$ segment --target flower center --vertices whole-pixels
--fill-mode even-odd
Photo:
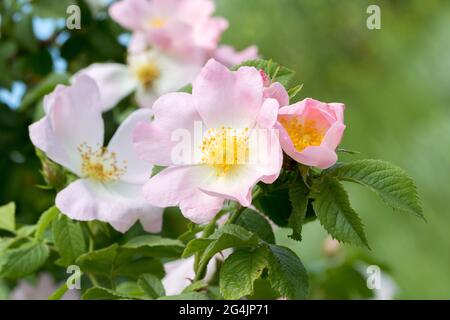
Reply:
[[[163,28],[166,24],[166,20],[160,17],[156,17],[151,19],[150,18],[149,25],[150,27],[158,29]]]
[[[299,117],[281,117],[280,122],[287,132],[294,146],[298,152],[303,151],[306,147],[313,146],[319,146],[323,140],[324,134],[321,130],[317,129],[315,122],[311,120],[307,120],[303,122],[300,121]]]
[[[136,78],[140,81],[143,86],[147,88],[151,87],[156,79],[159,78],[160,74],[160,69],[154,63],[150,62],[146,63],[144,63],[139,65],[135,70]]]
[[[82,160],[82,165],[81,170],[83,176],[88,177],[101,182],[113,182],[119,180],[122,175],[126,172],[127,168],[126,160],[121,164],[118,163],[116,152],[110,152],[105,146],[95,150],[84,142],[78,147],[78,151],[80,152]]]
[[[210,129],[207,131],[200,148],[202,153],[201,163],[213,166],[216,170],[218,176],[223,176],[238,165],[247,163],[249,149],[248,145],[248,128],[242,129],[234,129],[223,127],[217,129]]]

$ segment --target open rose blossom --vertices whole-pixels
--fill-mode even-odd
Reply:
[[[148,109],[142,109],[133,113],[124,121],[110,141],[107,147],[104,147],[104,126],[100,106],[100,95],[95,81],[88,76],[82,75],[76,78],[72,86],[58,86],[53,93],[44,98],[45,117],[29,127],[31,142],[52,160],[76,174],[79,178],[57,194],[56,201],[57,208],[72,219],[85,221],[98,220],[109,223],[120,232],[125,232],[139,219],[143,225],[144,229],[150,232],[159,232],[162,224],[162,210],[148,204],[142,197],[142,186],[151,174],[152,166],[138,158],[132,147],[132,131],[139,121],[151,119],[152,111]]]
[[[344,120],[344,112],[345,106],[340,103],[325,103],[312,99],[308,98],[300,102],[280,108],[278,116],[278,126],[280,130],[280,143],[285,153],[298,162],[310,166],[314,166],[325,170],[337,162],[337,155],[335,151],[341,140],[345,129]]]
[[[215,9],[213,1],[209,0],[121,0],[111,6],[109,12],[112,19],[133,32],[133,42],[145,39],[151,46],[166,50],[170,50],[187,54],[198,49],[215,50],[221,35],[228,26],[228,22],[223,18],[211,16]]]
[[[264,88],[262,78],[258,70],[252,67],[242,67],[234,73],[212,58],[205,66],[193,84],[192,94],[184,93],[170,93],[157,100],[153,107],[155,118],[153,122],[149,121],[138,123],[134,135],[134,145],[139,156],[150,163],[168,167],[148,181],[144,187],[144,196],[152,204],[160,207],[179,206],[184,216],[197,223],[206,223],[222,208],[225,199],[238,201],[242,206],[250,206],[252,201],[252,190],[257,182],[272,183],[278,177],[282,163],[282,153],[277,132],[274,128],[279,107],[278,101],[274,99],[264,99]]]
[[[95,63],[86,68],[79,71],[75,77],[81,74],[86,74],[96,81],[100,90],[101,98],[101,107],[104,112],[111,109],[125,97],[134,91],[138,105],[142,107],[151,107],[158,97],[166,93],[175,91],[192,82],[201,70],[202,64],[192,62],[163,53],[158,50],[150,50],[128,55],[128,65],[116,63]]]

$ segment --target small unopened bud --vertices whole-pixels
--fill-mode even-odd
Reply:
[[[57,190],[60,190],[66,186],[67,182],[66,172],[65,172],[64,168],[47,158],[42,152],[38,151],[37,154],[40,160],[42,165],[42,170],[41,172],[47,185]]]
[[[269,87],[271,83],[271,79],[269,77],[265,72],[265,71],[261,69],[260,72],[260,74],[262,78],[264,87]]]
[[[325,240],[323,245],[323,249],[325,256],[329,257],[333,257],[339,254],[341,247],[340,243],[336,239],[332,239],[329,235]]]

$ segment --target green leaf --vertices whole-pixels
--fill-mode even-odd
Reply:
[[[281,227],[288,227],[288,220],[290,216],[292,211],[292,207],[289,200],[289,192],[287,186],[279,189],[273,189],[269,188],[268,192],[261,195],[253,202],[256,208],[267,216],[276,224]]]
[[[201,280],[200,280],[192,283],[185,288],[182,293],[194,292],[199,291],[208,287],[208,284]]]
[[[86,252],[86,244],[82,229],[80,223],[73,221],[61,213],[53,222],[53,226],[52,230],[54,243],[58,251],[61,256],[61,258],[58,262],[62,265],[66,266],[71,264],[81,255]]]
[[[0,254],[0,277],[13,278],[21,278],[34,272],[40,268],[46,261],[49,255],[49,250],[47,246],[41,243],[31,242],[23,244],[20,248],[6,250]]]
[[[64,295],[65,295],[68,290],[68,287],[66,282],[65,282],[59,286],[48,298],[48,300],[61,300]]]
[[[367,241],[362,223],[355,211],[351,208],[348,196],[342,185],[334,178],[326,176],[318,187],[319,191],[314,194],[314,199],[313,206],[319,220],[322,225],[332,237],[342,242],[346,242],[352,244],[369,247]]]
[[[57,216],[58,218],[59,210],[54,206],[53,206],[43,213],[39,219],[37,225],[35,235],[35,239],[38,240],[42,240],[46,231],[50,226],[53,221]]]
[[[369,188],[378,194],[385,203],[394,209],[415,215],[423,218],[423,214],[416,187],[413,181],[404,170],[388,162],[368,159],[355,161],[338,166],[330,170],[331,174],[341,180],[349,181],[358,183]]]
[[[151,274],[144,274],[139,278],[138,282],[138,286],[147,294],[147,296],[153,299],[156,299],[160,297],[165,296],[165,290],[162,283],[160,279],[155,276]]]
[[[122,246],[122,248],[127,249],[132,249],[140,254],[145,256],[156,257],[179,258],[183,251],[185,246],[181,241],[172,239],[167,239],[152,235],[143,235],[132,239]]]
[[[127,281],[119,284],[116,288],[116,292],[120,293],[119,294],[135,298],[136,299],[143,299],[147,300],[148,298],[143,290],[139,287],[137,283],[133,281]]]
[[[236,222],[236,224],[243,227],[247,230],[256,234],[263,240],[269,243],[275,243],[275,237],[271,226],[267,220],[262,215],[255,211],[251,209],[245,209]]]
[[[301,85],[298,85],[289,89],[288,91],[289,99],[291,102],[295,98],[302,89],[303,88],[303,84],[299,84]]]
[[[12,202],[8,204],[0,207],[0,229],[6,230],[11,232],[15,232],[15,210],[16,212],[15,204],[16,203]]]
[[[170,296],[166,296],[156,299],[159,300],[209,300],[209,298],[207,295],[197,292],[187,292],[189,293],[184,293],[177,295]]]
[[[259,278],[267,265],[267,247],[262,246],[251,249],[240,249],[231,254],[225,261],[220,272],[220,291],[224,298],[228,300],[235,300],[247,295],[253,294],[254,290],[253,284],[255,280]]]
[[[229,224],[231,225],[225,225],[221,228],[217,230],[209,237],[205,239],[195,239],[191,241],[194,245],[188,245],[183,255],[184,258],[203,249],[204,251],[200,263],[207,261],[217,253],[225,249],[234,247],[253,246],[258,245],[258,238],[256,235],[237,225]]]
[[[298,177],[290,186],[289,191],[289,197],[292,207],[292,212],[289,218],[289,226],[292,228],[293,232],[290,236],[293,240],[301,241],[302,237],[301,238],[302,227],[305,222],[308,205],[308,198],[309,190],[301,178],[302,177]]]
[[[247,66],[254,67],[259,70],[263,70],[269,78],[270,78],[271,82],[280,82],[283,86],[287,86],[296,73],[296,72],[270,60],[256,59],[258,60],[253,60],[245,61],[242,63],[233,67],[232,66],[232,70],[236,70],[243,66]]]
[[[164,276],[164,270],[162,264],[157,260],[153,258],[143,257],[136,257],[134,252],[128,250],[123,250],[116,244],[111,245],[111,246],[84,254],[79,257],[76,262],[84,272],[100,275],[111,279],[117,276],[124,276],[132,278],[137,278],[142,274],[147,273],[151,273],[159,277]]]
[[[210,243],[212,242],[211,239],[204,239],[200,238],[198,239],[194,239],[192,240],[187,244],[185,249],[182,255],[182,258],[186,258],[198,252],[203,251],[207,248]]]
[[[268,263],[269,271],[269,277],[272,287],[282,295],[290,299],[306,299],[309,287],[308,278],[306,271],[299,257],[291,250],[285,247],[273,245],[269,245]]]
[[[133,297],[118,292],[113,290],[101,287],[92,287],[94,288],[89,288],[82,296],[83,301],[84,300],[126,300],[133,299]]]

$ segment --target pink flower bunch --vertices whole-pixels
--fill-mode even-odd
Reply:
[[[252,46],[240,52],[236,52],[231,46],[219,46],[219,41],[222,33],[228,26],[228,22],[223,18],[211,16],[216,8],[211,0],[121,0],[111,5],[109,9],[110,16],[121,25],[132,32],[132,36],[128,48],[127,64],[111,63],[96,63],[80,71],[77,75],[84,74],[93,78],[97,83],[100,89],[102,110],[107,111],[114,107],[124,98],[134,92],[137,104],[141,107],[150,108],[158,97],[166,93],[177,91],[192,82],[208,59],[212,57],[231,67],[244,61],[257,58],[258,52],[256,47]]]
[[[108,223],[121,232],[126,231],[139,219],[148,232],[158,232],[161,228],[163,207],[179,206],[184,216],[196,223],[207,223],[223,208],[225,201],[235,201],[245,207],[251,207],[254,187],[259,183],[271,184],[278,178],[283,164],[283,157],[287,156],[304,165],[327,169],[337,161],[336,149],[342,138],[344,130],[344,105],[339,103],[325,103],[309,98],[293,104],[289,103],[289,94],[281,83],[272,81],[263,70],[245,66],[231,72],[227,67],[258,55],[254,47],[237,54],[232,47],[218,47],[220,36],[228,25],[225,19],[212,16],[215,4],[209,0],[122,0],[110,6],[110,15],[123,26],[133,31],[133,39],[127,65],[114,63],[94,64],[74,75],[71,87],[59,86],[44,100],[45,117],[30,126],[31,141],[52,160],[65,167],[79,178],[57,194],[56,203],[61,212],[76,220],[100,220]],[[104,128],[102,112],[113,107],[124,97],[134,91],[139,105],[149,108],[135,111],[122,124],[107,146],[103,143]],[[192,93],[175,92],[185,85],[192,82]],[[154,165],[167,167],[151,178]],[[221,61],[210,58],[204,67],[205,59],[214,56]]]

